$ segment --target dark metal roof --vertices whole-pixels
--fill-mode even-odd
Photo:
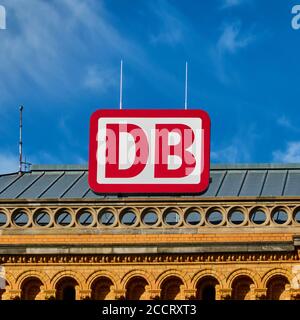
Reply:
[[[282,165],[274,164],[257,164],[253,165],[249,164],[235,165],[212,165],[210,174],[211,178],[211,182],[206,192],[194,197],[262,197],[285,196],[300,196],[300,164],[286,164]],[[89,189],[87,178],[87,167],[78,165],[33,165],[31,171],[20,175],[16,173],[4,175],[0,175],[0,199],[67,199],[76,198],[81,199],[104,198],[116,198],[116,195],[98,195]]]

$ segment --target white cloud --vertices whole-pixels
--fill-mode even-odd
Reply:
[[[1,152],[0,155],[0,174],[4,174],[16,172],[19,170],[19,164],[18,157],[10,153]]]
[[[85,87],[90,89],[101,93],[105,92],[109,89],[116,86],[119,81],[119,76],[116,71],[115,73],[114,71],[109,69],[105,69],[95,65],[91,66],[90,65],[87,69],[86,74],[83,80],[83,84]]]
[[[19,158],[17,154],[15,156],[12,152],[2,150],[0,153],[0,174],[5,174],[14,173],[19,171]],[[23,156],[23,161],[33,164],[67,164],[66,159],[59,157],[53,155],[46,151],[41,150],[33,155],[27,155],[26,160]],[[69,152],[66,158],[71,159],[71,163],[84,164],[88,163],[86,159],[75,153]],[[68,150],[63,150],[66,151]],[[24,171],[24,166],[23,169]]]
[[[241,123],[241,126],[236,129],[236,134],[230,142],[226,145],[221,146],[217,149],[214,149],[211,153],[211,159],[216,162],[233,163],[249,162],[252,161],[252,153],[255,148],[255,143],[259,136],[257,133],[254,122],[253,124],[248,124],[248,127],[244,127]]]
[[[161,43],[173,46],[183,41],[185,30],[186,28],[183,22],[183,18],[176,9],[172,6],[166,1],[158,1],[152,7],[153,12],[159,21],[159,31],[155,33],[153,32],[150,36],[150,41],[154,44]]]
[[[246,1],[244,0],[223,0],[223,5],[222,3],[221,9],[224,9],[234,7],[240,5]]]
[[[136,43],[123,37],[120,31],[112,25],[110,16],[100,1],[96,0],[54,0],[50,1],[22,0],[8,0],[6,6],[10,23],[6,31],[1,33],[0,60],[0,89],[1,93],[0,102],[12,99],[18,94],[19,99],[31,91],[42,90],[54,96],[70,95],[81,87],[91,88],[106,83],[109,72],[114,69],[121,57],[126,57],[127,61],[133,61],[145,65],[144,51]],[[8,103],[0,103],[0,112],[3,107]],[[95,61],[97,66],[93,66]]]
[[[2,0],[7,2],[6,7],[9,14],[9,27],[1,34],[0,45],[0,115],[5,115],[8,107],[14,105],[31,96],[38,99],[45,99],[50,98],[55,101],[64,97],[71,97],[83,90],[93,90],[95,94],[109,93],[109,89],[118,85],[120,59],[124,58],[124,68],[128,65],[133,66],[143,77],[152,78],[154,83],[167,82],[174,86],[178,85],[177,81],[172,74],[162,69],[160,65],[152,63],[145,50],[139,42],[127,36],[124,30],[115,26],[115,17],[105,7],[102,0],[57,0],[47,1],[25,0]],[[172,19],[172,13],[166,21],[166,33],[159,34],[157,39],[173,43],[180,40],[180,21]],[[157,85],[159,91],[166,93],[164,87]],[[58,103],[51,103],[53,108],[62,106]],[[115,75],[114,79],[109,79],[110,75]],[[168,13],[162,13],[163,18]],[[126,77],[126,84],[130,83]],[[178,23],[178,28],[174,28]]]
[[[236,140],[230,145],[220,149],[216,151],[212,151],[211,154],[211,159],[214,161],[226,163],[232,163],[249,162],[251,159],[251,155],[250,151],[247,146],[240,141]]]
[[[230,62],[229,57],[237,54],[239,50],[244,49],[254,41],[255,37],[253,33],[249,32],[246,33],[241,31],[241,23],[235,22],[230,24],[226,24],[222,30],[222,32],[219,37],[215,46],[211,51],[211,56],[216,69],[216,74],[220,81],[226,84],[230,83],[232,76],[234,73],[234,68],[230,66],[230,72],[226,65]]]
[[[293,131],[296,132],[300,132],[300,129],[292,123],[290,119],[283,115],[284,116],[279,117],[277,121],[277,124],[280,125],[280,126]]]
[[[18,154],[14,155],[14,154],[8,151],[3,151],[3,149],[0,153],[0,174],[5,174],[17,172],[19,171],[19,158]],[[27,163],[36,164],[45,163],[56,164],[63,163],[58,158],[53,156],[47,152],[43,151],[39,151],[34,155],[30,155],[25,158],[25,156],[23,156],[23,161],[27,160],[26,161]],[[24,171],[24,166],[23,169]]]
[[[235,163],[240,161],[240,154],[238,148],[239,147],[235,145],[231,145],[229,146],[224,148],[217,151],[212,151],[211,154],[211,159],[215,161],[227,163]]]
[[[273,152],[273,160],[274,162],[285,163],[300,163],[300,141],[295,141],[293,142],[288,142],[286,146],[285,150],[277,150]]]
[[[253,41],[254,37],[252,34],[242,34],[241,31],[241,27],[240,23],[233,23],[235,24],[226,25],[217,43],[217,50],[220,55],[222,55],[225,53],[229,53],[233,54],[237,52],[238,49],[241,49],[246,47]]]

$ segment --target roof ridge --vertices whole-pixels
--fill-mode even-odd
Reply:
[[[230,164],[214,163],[210,165],[212,170],[264,170],[268,169],[277,170],[300,169],[300,163],[242,163]],[[31,166],[31,172],[36,171],[88,171],[88,164],[52,164],[50,165],[36,164]]]
[[[86,171],[88,170],[88,166],[87,165],[69,164],[56,164],[46,165],[40,164],[36,164],[31,166],[31,172],[36,171]]]

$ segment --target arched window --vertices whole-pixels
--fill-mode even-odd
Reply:
[[[166,279],[163,282],[161,286],[161,299],[164,300],[177,300],[181,299],[181,292],[180,288],[183,284],[182,280],[178,277],[174,276],[171,276]]]
[[[39,278],[35,277],[31,277],[24,280],[21,286],[21,299],[24,300],[39,300],[40,295],[41,291],[41,287],[43,284],[41,280]]]
[[[255,283],[253,281],[250,277],[246,276],[239,276],[233,281],[232,286],[232,298],[235,300],[250,300],[250,286]]]
[[[131,279],[130,279],[126,286],[126,299],[131,300],[144,300],[147,298],[146,295],[146,287],[148,284],[148,283],[144,278],[140,277],[135,277]]]
[[[105,277],[100,277],[95,280],[94,281],[91,287],[92,291],[91,296],[92,300],[110,300],[114,299],[112,290],[113,284],[113,283],[109,278]]]
[[[267,299],[270,300],[285,300],[286,295],[285,288],[286,284],[290,284],[289,283],[288,279],[284,276],[278,275],[274,276],[267,282]]]
[[[71,285],[67,285],[69,286],[64,287],[62,293],[62,300],[64,300],[71,301],[76,299],[76,296],[75,287]]]
[[[60,279],[56,285],[56,299],[59,300],[75,300],[76,298],[76,287],[78,284],[76,280],[71,277],[65,277],[61,279]]]
[[[196,294],[196,298],[200,300],[202,300],[211,301],[216,299],[216,291],[215,287],[219,284],[218,280],[211,276],[207,276],[202,278],[198,281],[196,288],[197,289]]]

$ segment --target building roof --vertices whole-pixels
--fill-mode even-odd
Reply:
[[[300,164],[286,164],[282,165],[274,164],[237,164],[235,165],[212,165],[210,172],[211,181],[208,189],[203,194],[193,196],[203,198],[210,197],[257,197],[300,196]],[[21,175],[16,173],[0,175],[0,199],[90,199],[117,198],[117,195],[103,195],[96,194],[89,188],[87,179],[88,171],[87,166],[77,165],[33,165],[30,172],[26,172]]]

